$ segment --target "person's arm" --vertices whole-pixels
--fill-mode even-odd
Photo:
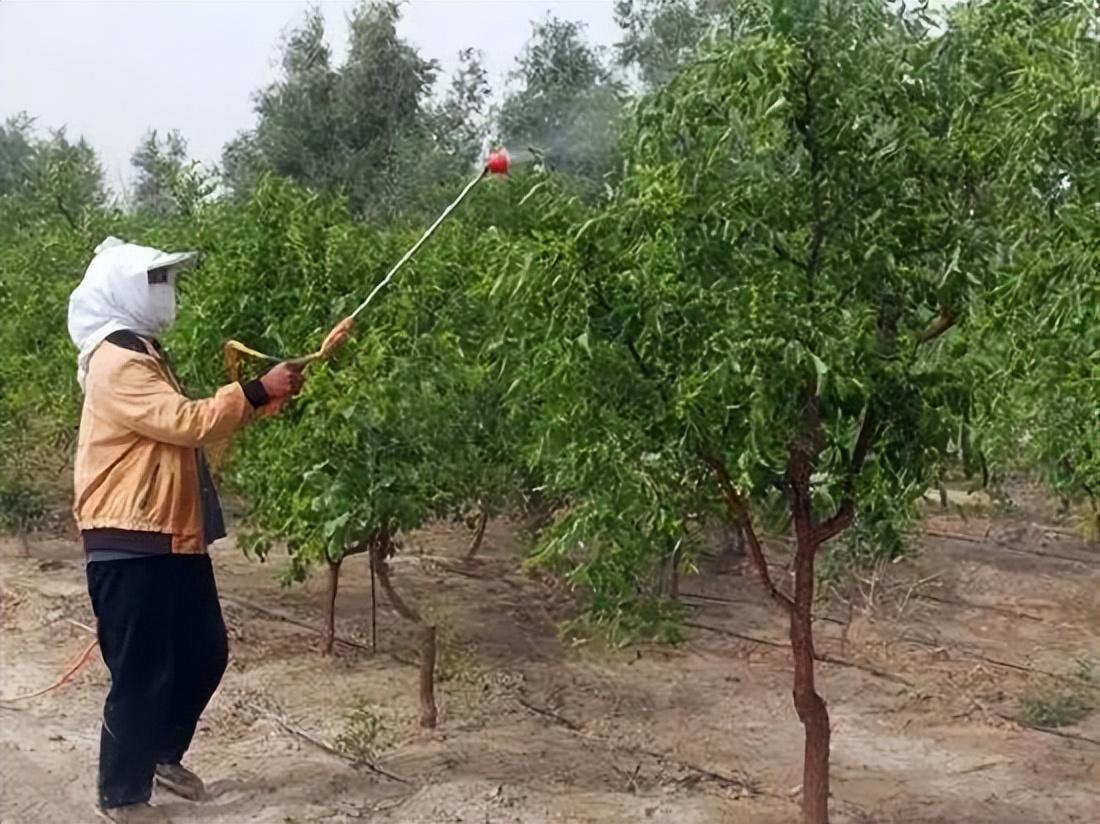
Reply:
[[[224,439],[248,422],[256,405],[265,405],[296,393],[301,387],[301,372],[288,364],[279,364],[258,381],[245,385],[234,383],[222,387],[209,399],[191,400],[183,396],[165,379],[152,360],[138,357],[127,359],[93,385],[90,399],[96,412],[148,438],[184,447],[196,447]]]

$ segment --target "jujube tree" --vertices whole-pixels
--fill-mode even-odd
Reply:
[[[687,534],[683,514],[723,505],[730,523],[746,533],[748,552],[769,595],[787,615],[794,663],[794,705],[806,732],[802,802],[805,822],[827,821],[830,728],[826,706],[816,687],[811,611],[817,558],[823,546],[852,528],[898,531],[940,460],[939,452],[971,401],[969,374],[951,334],[1011,275],[1012,209],[1035,198],[1022,171],[1041,157],[1040,140],[1008,145],[981,122],[992,100],[1026,133],[1040,103],[1026,79],[1029,62],[1055,61],[1072,76],[1070,97],[1085,93],[1083,48],[1075,8],[1018,2],[961,11],[936,32],[922,19],[874,2],[736,4],[737,29],[639,104],[625,137],[626,176],[608,205],[587,211],[545,186],[531,196],[546,225],[528,240],[522,272],[499,270],[500,289],[521,306],[504,335],[515,352],[516,405],[535,417],[535,457],[574,503],[546,539],[542,556],[574,566],[598,592],[614,591],[643,562]],[[795,544],[793,591],[771,577],[755,526],[756,516],[783,503]],[[1012,35],[990,40],[990,16],[1011,25]],[[1062,58],[1041,44],[1072,42]],[[1036,225],[1031,243],[1052,231]]]
[[[485,324],[485,306],[467,289],[477,265],[499,246],[495,236],[457,223],[442,230],[361,318],[353,339],[334,361],[310,369],[306,391],[279,418],[250,428],[229,454],[224,475],[246,500],[242,538],[243,546],[263,557],[278,543],[285,543],[289,556],[287,580],[300,580],[313,565],[328,569],[323,650],[333,651],[335,602],[341,565],[348,556],[366,552],[384,592],[401,615],[421,626],[421,724],[434,726],[436,710],[431,690],[436,638],[429,616],[400,597],[391,581],[388,562],[404,534],[434,518],[451,516],[480,501],[490,507],[503,486],[498,467],[499,438],[493,434],[494,384],[479,339]],[[267,181],[248,205],[220,215],[201,235],[209,256],[185,286],[185,313],[173,343],[192,372],[212,384],[224,379],[213,370],[221,340],[236,336],[264,351],[290,355],[314,348],[328,326],[347,314],[415,238],[410,232],[381,233],[351,222],[340,201],[310,195],[285,182]]]

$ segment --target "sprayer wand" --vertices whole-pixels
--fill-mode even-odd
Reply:
[[[505,150],[491,152],[479,174],[468,182],[458,196],[425,231],[417,241],[397,262],[380,282],[376,284],[367,296],[349,316],[345,318],[330,331],[320,349],[308,355],[288,360],[288,362],[303,368],[314,361],[328,356],[336,347],[326,347],[332,337],[341,329],[346,334],[354,321],[405,264],[409,261],[440,226],[479,183],[489,175],[507,175],[509,168],[509,158]],[[285,359],[260,352],[236,340],[230,340],[225,345],[224,349],[227,366],[233,379],[237,379],[240,357],[244,355],[279,363]]]
[[[407,261],[411,259],[426,241],[473,189],[477,184],[489,174],[488,165],[479,175],[470,181],[455,200],[444,210],[431,226],[426,230],[415,244],[402,256],[385,277],[372,290],[361,304],[349,316],[354,319],[369,305],[377,293],[388,284],[395,274]]]

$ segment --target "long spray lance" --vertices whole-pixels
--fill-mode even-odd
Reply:
[[[239,362],[243,355],[274,362],[286,361],[303,368],[314,361],[327,357],[337,347],[328,345],[338,332],[347,333],[356,319],[408,261],[413,258],[422,246],[480,182],[491,175],[507,175],[511,161],[506,151],[502,149],[490,153],[484,166],[475,178],[469,181],[457,197],[425,231],[417,241],[398,261],[349,316],[340,321],[328,334],[320,349],[308,355],[290,359],[286,359],[260,352],[236,340],[230,340],[225,344],[224,351],[227,366],[233,380],[239,376]]]

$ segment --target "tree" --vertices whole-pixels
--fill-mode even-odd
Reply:
[[[646,88],[655,88],[667,82],[686,60],[696,53],[699,42],[710,29],[727,25],[733,5],[727,0],[618,0],[615,5],[615,18],[623,32],[623,40],[616,44],[617,59],[621,66],[635,68]]]
[[[199,203],[212,194],[214,190],[211,176],[203,172],[197,163],[188,160],[186,139],[176,130],[169,131],[162,141],[155,130],[150,130],[131,156],[131,165],[136,173],[132,193],[132,208],[156,217],[191,213]]]
[[[500,134],[505,144],[520,149],[530,146],[540,151],[552,168],[596,182],[613,169],[616,161],[617,125],[622,108],[620,83],[616,82],[599,51],[583,39],[583,24],[551,17],[534,25],[532,35],[520,57],[514,77],[522,87],[507,97],[502,105],[499,117]]]
[[[283,50],[281,78],[256,94],[257,127],[236,137],[223,151],[223,164],[230,189],[242,196],[252,191],[265,173],[286,177],[321,191],[342,191],[354,212],[384,218],[400,213],[403,197],[409,193],[404,181],[417,153],[426,149],[422,136],[428,132],[429,111],[428,100],[437,68],[397,35],[400,7],[394,2],[364,2],[353,11],[349,21],[348,57],[342,66],[333,68],[320,11],[311,11],[302,26],[290,33]]]
[[[349,557],[366,553],[383,590],[401,616],[418,625],[421,656],[422,725],[436,723],[431,674],[434,668],[435,632],[430,610],[412,605],[397,593],[388,564],[407,533],[434,518],[452,516],[481,500],[489,504],[498,484],[491,472],[492,382],[496,374],[484,363],[479,337],[486,326],[485,307],[469,289],[469,272],[498,247],[494,234],[467,228],[457,219],[440,232],[360,321],[356,337],[334,362],[312,369],[304,395],[279,419],[250,428],[230,454],[224,476],[246,499],[244,547],[263,558],[281,541],[289,554],[286,582],[301,580],[314,565],[328,569],[324,651],[333,651],[335,603],[341,565]],[[402,231],[382,232],[354,224],[341,201],[309,194],[284,181],[267,180],[244,207],[225,206],[205,212],[201,245],[211,251],[202,268],[189,277],[179,327],[171,344],[184,371],[208,386],[225,380],[215,370],[224,329],[265,351],[289,355],[315,347],[328,327],[347,314],[416,236]],[[217,317],[222,325],[213,328],[207,319]],[[480,194],[494,196],[487,184]]]
[[[806,823],[827,821],[830,734],[827,708],[816,687],[811,610],[820,549],[847,531],[898,531],[936,469],[940,451],[973,399],[954,327],[973,316],[1014,274],[1005,252],[1019,235],[1004,211],[1013,201],[1035,202],[1030,169],[1045,153],[1038,78],[1059,76],[1078,116],[1093,111],[1085,46],[1083,9],[1025,1],[990,4],[950,18],[939,37],[921,18],[869,2],[739,3],[737,36],[720,41],[639,104],[626,133],[625,177],[606,209],[585,210],[549,179],[529,196],[543,222],[520,253],[523,269],[498,268],[497,293],[508,295],[509,323],[499,346],[510,353],[513,406],[534,420],[531,453],[552,485],[573,502],[544,540],[537,559],[572,570],[573,580],[593,588],[593,609],[618,615],[647,572],[693,538],[686,515],[723,507],[730,525],[744,531],[748,553],[770,598],[787,614],[794,667],[794,706],[806,732],[802,801]],[[793,591],[771,578],[756,524],[780,504],[795,542]],[[1009,143],[985,120],[991,100],[1027,139]],[[1033,222],[1028,243],[1057,239],[1060,228]],[[1084,153],[1067,166],[1074,181],[1089,171]],[[1035,43],[1076,44],[1059,56]]]
[[[1095,322],[1097,300],[1093,280],[1100,263],[1100,253],[1094,241],[1095,205],[1100,196],[1100,143],[1095,125],[1100,100],[1086,78],[1098,70],[1096,23],[1089,27],[1085,6],[1009,3],[996,8],[958,9],[953,15],[968,37],[947,39],[944,48],[951,51],[958,94],[972,93],[975,64],[988,79],[984,93],[982,118],[970,124],[983,143],[1002,147],[997,162],[1009,162],[1014,184],[987,193],[997,200],[1006,237],[997,255],[1009,276],[992,294],[967,333],[966,361],[972,366],[977,395],[973,416],[984,455],[996,468],[1038,470],[1050,487],[1068,503],[1084,498],[1091,507],[1090,531],[1096,536],[1100,469],[1100,411],[1093,394],[1100,376],[1100,329]],[[1023,42],[1004,33],[1034,30],[1037,39]],[[992,82],[1005,70],[1019,72],[1015,82]]]
[[[28,225],[8,224],[0,228],[0,309],[6,320],[0,327],[0,529],[24,533],[67,523],[71,489],[66,472],[74,448],[81,397],[75,378],[75,353],[65,331],[67,296],[79,281],[88,259],[87,239],[54,212],[43,212],[51,217]]]
[[[0,128],[0,196],[10,195],[22,186],[28,177],[35,152],[33,133],[33,119],[25,112],[8,118]]]
[[[454,73],[445,97],[433,110],[432,134],[441,146],[445,154],[460,158],[469,164],[478,161],[485,138],[491,89],[481,52],[473,49],[463,49],[459,54],[459,66]]]
[[[50,131],[46,139],[34,133],[34,120],[24,113],[8,119],[0,131],[0,219],[8,229],[23,228],[61,218],[72,231],[84,232],[83,220],[87,211],[103,205],[105,197],[102,185],[102,171],[94,152],[82,137],[75,142],[69,140],[64,128]]]
[[[25,113],[8,119],[0,128],[0,310],[6,319],[0,326],[0,527],[22,533],[63,522],[58,516],[69,500],[70,487],[61,480],[75,440],[79,401],[71,344],[64,332],[67,296],[79,280],[97,233],[104,224],[102,173],[94,152],[83,139],[71,141],[63,128],[49,131],[45,137],[34,129],[34,119]]]
[[[318,186],[335,178],[334,157],[337,151],[337,135],[333,118],[337,76],[330,64],[331,53],[324,41],[324,21],[319,9],[308,12],[302,26],[290,33],[285,42],[281,62],[284,77],[256,93],[255,104],[257,124],[254,130],[240,134],[226,146],[223,153],[224,174],[231,189],[239,195],[247,195],[255,189],[264,173],[269,172]]]
[[[393,193],[384,201],[377,201],[368,212],[377,217],[388,217],[412,224],[432,220],[438,215],[440,204],[446,202],[484,160],[485,141],[490,117],[489,104],[490,88],[480,53],[470,48],[459,53],[459,65],[453,74],[448,88],[442,97],[427,102],[421,115],[403,136],[384,171],[379,190]]]

